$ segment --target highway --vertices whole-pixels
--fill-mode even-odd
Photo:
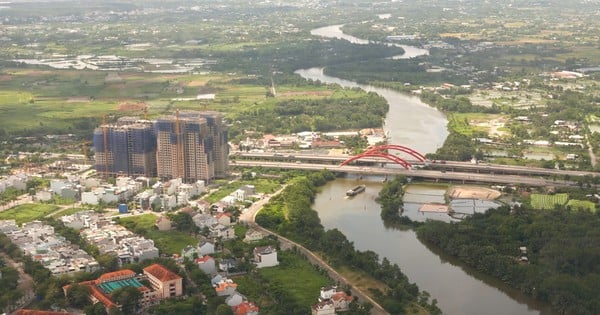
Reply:
[[[342,166],[327,164],[317,164],[297,162],[286,162],[247,160],[237,160],[235,161],[230,161],[230,166],[245,167],[257,167],[306,170],[321,170],[326,169],[334,172],[358,174],[366,176],[370,175],[387,176],[404,175],[408,177],[435,180],[457,181],[463,183],[483,183],[512,185],[522,184],[530,186],[572,186],[577,183],[561,180],[554,181],[541,177],[532,176],[512,175],[479,173],[457,172],[438,170],[412,169],[408,170],[401,168],[362,166],[356,166],[352,165]]]
[[[453,172],[462,172],[513,175],[567,176],[600,176],[600,173],[596,172],[573,170],[561,170],[531,167],[526,166],[504,165],[485,163],[479,163],[448,161],[428,161],[424,162],[413,160],[406,160],[417,168],[426,166],[428,169],[452,171]],[[233,155],[239,160],[240,159],[287,162],[313,163],[318,164],[339,165],[351,156],[344,155],[295,154],[263,153],[246,153],[238,152]],[[360,164],[369,165],[385,163],[386,164],[393,164],[390,160],[379,158],[363,158],[358,161],[353,163],[353,165]]]

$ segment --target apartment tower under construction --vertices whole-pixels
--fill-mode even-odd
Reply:
[[[176,113],[170,116],[162,117],[155,122],[155,130],[157,142],[157,169],[158,177],[162,179],[181,178],[185,182],[193,182],[199,180],[204,180],[208,183],[212,178],[226,176],[228,165],[228,152],[227,133],[224,126],[222,115],[217,112],[208,111],[202,112],[190,111]]]
[[[153,128],[153,122],[146,120],[140,120],[130,117],[122,117],[114,124],[103,123],[100,127],[95,129],[93,139],[95,154],[95,168],[98,173],[106,177],[111,176],[125,175],[130,176],[156,176],[156,140]]]

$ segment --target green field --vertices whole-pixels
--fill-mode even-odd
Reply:
[[[321,287],[332,284],[328,278],[319,272],[307,261],[297,254],[287,251],[281,251],[277,253],[281,265],[274,267],[257,269],[261,279],[266,279],[265,283],[256,284],[253,280],[247,276],[235,279],[239,286],[239,291],[242,292],[251,299],[257,301],[262,305],[269,304],[269,295],[275,294],[269,290],[276,288],[292,296],[298,305],[311,305],[316,303]],[[267,289],[265,293],[265,286]]]
[[[535,209],[540,209],[549,210],[554,209],[555,205],[565,205],[568,200],[568,194],[564,193],[551,195],[543,194],[531,194],[531,206]]]
[[[569,200],[567,204],[567,208],[568,207],[575,211],[582,210],[586,210],[595,213],[596,211],[596,205],[594,202],[583,200]]]
[[[183,248],[188,245],[197,245],[198,240],[189,234],[182,232],[173,230],[169,231],[157,231],[154,226],[157,218],[156,214],[149,213],[120,219],[120,224],[126,227],[130,230],[154,241],[155,245],[161,253],[170,255],[175,253],[180,254]]]
[[[55,205],[41,204],[22,204],[24,205],[19,205],[7,210],[0,213],[0,220],[14,219],[17,224],[21,224],[25,222],[28,222],[43,218],[45,216],[59,209],[59,207]]]
[[[237,181],[232,183],[228,183],[220,187],[219,186],[219,190],[207,196],[205,200],[211,203],[217,202],[224,197],[228,195],[245,185],[254,185],[257,193],[272,193],[281,187],[280,183],[271,179],[259,178],[260,179]]]

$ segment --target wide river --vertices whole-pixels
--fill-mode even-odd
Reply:
[[[367,178],[359,179],[351,177],[338,179],[324,186],[321,193],[317,196],[314,207],[326,229],[338,228],[360,250],[371,250],[399,265],[404,273],[423,290],[427,290],[436,301],[445,314],[457,315],[504,314],[553,314],[547,307],[494,279],[477,272],[461,264],[457,260],[433,251],[420,242],[412,230],[387,229],[379,216],[380,207],[374,200],[382,186],[381,178]],[[390,138],[389,143],[405,145],[423,153],[433,152],[441,146],[447,135],[445,115],[423,103],[417,98],[388,89],[358,84],[354,82],[324,75],[320,67],[295,71],[304,78],[351,88],[357,87],[380,94],[389,102],[390,110],[386,118],[384,127]],[[345,39],[357,44],[366,44],[366,41],[342,33],[338,24],[313,30],[311,34],[324,37]],[[349,200],[344,192],[358,183],[367,185],[366,191]],[[428,53],[424,50],[402,45],[406,52],[401,58],[409,58]],[[424,195],[429,194],[425,188]]]

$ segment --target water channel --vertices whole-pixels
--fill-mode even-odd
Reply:
[[[391,229],[385,227],[379,215],[380,207],[374,200],[382,186],[381,178],[365,178],[347,177],[328,183],[316,198],[314,207],[326,229],[338,228],[360,250],[371,250],[399,265],[404,273],[423,290],[427,291],[438,300],[438,304],[445,314],[458,315],[503,314],[553,314],[547,306],[543,305],[498,281],[463,265],[455,259],[446,256],[424,245],[417,239],[414,231]],[[423,153],[432,152],[441,146],[447,135],[446,126],[447,122],[443,114],[423,103],[417,98],[387,89],[358,84],[354,82],[324,75],[320,67],[295,71],[300,75],[307,79],[336,84],[350,88],[359,87],[379,94],[386,98],[390,106],[390,110],[386,118],[384,128],[388,134],[390,143],[405,145]],[[413,219],[418,219],[417,205],[422,202],[439,202],[444,189],[434,186],[412,187],[411,193],[406,195],[406,208]],[[342,33],[340,24],[313,30],[310,34],[332,38],[342,38],[358,44],[364,44],[367,42]],[[352,198],[345,197],[345,192],[359,183],[367,185],[366,191]],[[409,58],[428,52],[421,49],[406,47],[404,58]]]

